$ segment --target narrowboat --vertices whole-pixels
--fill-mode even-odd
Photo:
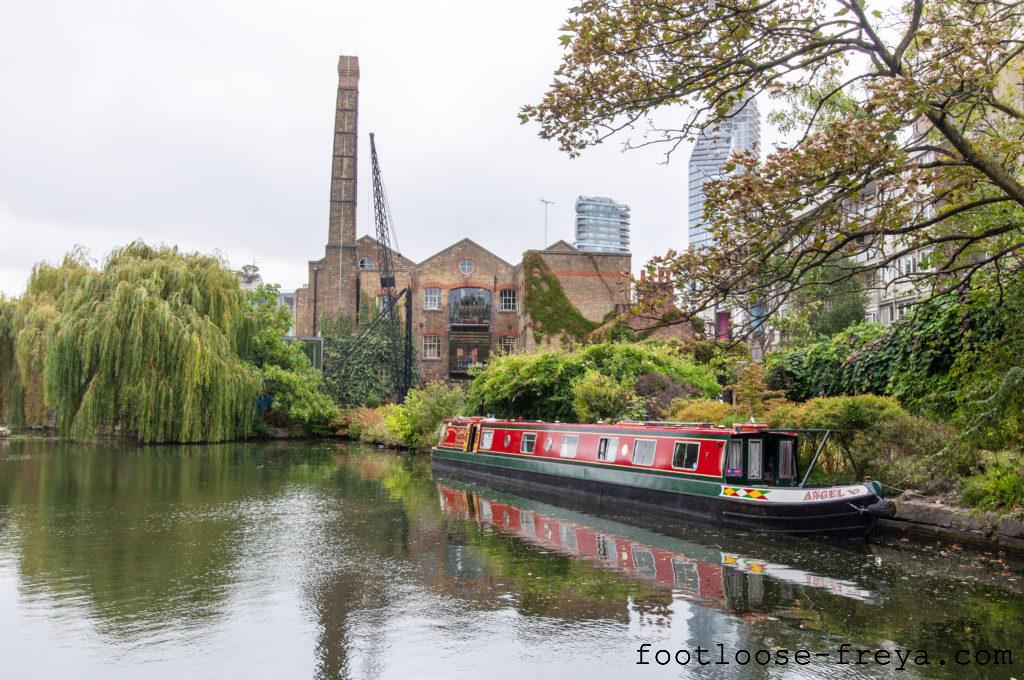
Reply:
[[[744,424],[726,428],[704,423],[628,422],[594,425],[551,423],[474,417],[448,419],[442,424],[438,444],[432,450],[432,466],[440,473],[587,498],[603,506],[631,508],[672,517],[770,533],[862,539],[871,531],[878,517],[892,516],[894,504],[884,497],[878,481],[827,487],[806,485],[825,438],[806,467],[797,459],[799,432],[772,429],[762,424]]]

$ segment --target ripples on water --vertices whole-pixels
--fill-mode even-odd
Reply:
[[[0,676],[15,678],[451,678],[758,677],[1022,677],[1017,669],[939,667],[936,661],[961,646],[1010,649],[1023,665],[1024,604],[1018,581],[998,580],[969,564],[875,548],[847,548],[667,526],[431,476],[428,458],[333,443],[130,448],[19,440],[0,444]],[[760,668],[735,666],[636,666],[636,648],[645,641],[658,648],[795,649],[832,652],[842,641],[866,648],[927,649],[935,665],[898,672],[893,667],[814,665]]]

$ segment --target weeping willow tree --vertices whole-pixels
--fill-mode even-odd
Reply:
[[[59,432],[79,439],[120,433],[147,442],[176,441],[218,441],[247,436],[253,428],[255,400],[264,385],[260,370],[249,360],[256,324],[254,313],[234,274],[216,258],[165,247],[153,248],[138,242],[114,251],[100,270],[91,267],[80,251],[70,254],[59,267],[40,265],[35,268],[23,298],[0,302],[0,415],[14,424],[41,424],[54,413]]]

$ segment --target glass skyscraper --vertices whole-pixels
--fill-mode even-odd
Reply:
[[[724,166],[734,151],[752,151],[760,147],[760,121],[756,101],[752,98],[744,105],[739,105],[735,110],[735,115],[723,122],[718,130],[705,130],[699,134],[690,158],[688,168],[688,233],[690,246],[696,248],[706,247],[711,244],[713,238],[707,229],[704,220],[704,183],[722,176]]]
[[[616,202],[612,198],[579,196],[576,202],[576,239],[574,246],[582,251],[616,253],[629,253],[630,206]]]

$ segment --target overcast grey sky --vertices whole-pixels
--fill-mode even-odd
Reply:
[[[375,132],[402,253],[418,261],[465,235],[514,262],[525,248],[542,246],[542,196],[551,200],[549,241],[573,238],[574,201],[578,194],[606,195],[632,205],[635,270],[654,254],[686,243],[686,148],[666,167],[657,150],[623,152],[611,142],[572,161],[517,120],[518,107],[539,100],[561,55],[557,32],[571,3],[564,0],[531,0],[499,4],[456,0],[419,3],[396,1],[179,0],[169,3],[110,0],[102,2],[0,0],[0,150],[0,292],[19,295],[34,262],[56,260],[78,243],[100,260],[111,248],[137,238],[202,251],[220,250],[235,267],[255,260],[268,280],[291,290],[304,282],[306,260],[321,257],[326,236],[337,55],[354,52],[361,61],[359,234],[371,232],[367,132]]]

